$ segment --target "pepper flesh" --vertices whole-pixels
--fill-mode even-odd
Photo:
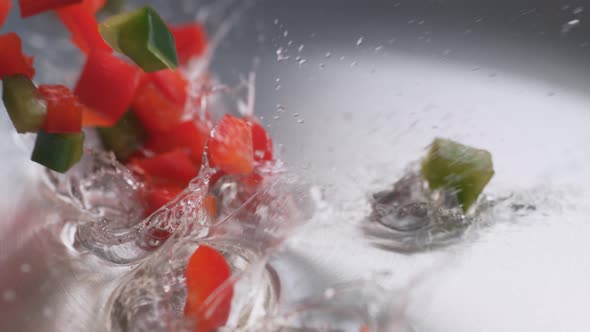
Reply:
[[[57,12],[58,16],[71,35],[71,40],[81,51],[87,54],[95,50],[101,50],[105,52],[112,52],[111,48],[103,39],[99,32],[98,23],[93,13],[95,13],[91,7],[83,3],[58,9]]]
[[[485,187],[494,175],[493,165],[491,155],[488,151],[466,146],[456,142],[446,139],[436,138],[433,142],[428,154],[422,163],[422,173],[424,177],[428,182],[431,189],[437,189],[442,188],[456,192],[456,196],[464,211],[466,212],[476,200]]]
[[[3,78],[3,101],[10,118],[15,128],[19,133],[36,132],[42,127],[47,113],[46,106],[42,97],[33,83],[29,78],[23,75],[14,75]]]
[[[21,17],[25,18],[31,16],[47,11],[56,9],[79,3],[83,0],[19,0],[20,11],[21,13]]]
[[[158,153],[168,152],[178,148],[183,148],[188,150],[194,163],[197,165],[201,164],[205,147],[209,137],[210,129],[206,124],[198,123],[192,120],[190,121],[182,122],[168,132],[153,134],[146,140],[145,148],[151,151]]]
[[[253,147],[254,153],[254,161],[271,161],[273,158],[273,146],[272,139],[262,125],[255,119],[248,120],[251,126]]]
[[[12,1],[10,0],[0,0],[0,27],[3,25],[7,18],[12,8]]]
[[[190,60],[203,54],[206,48],[207,42],[206,34],[201,24],[197,23],[192,23],[176,26],[171,26],[170,30],[174,37],[179,61],[180,64],[187,64]]]
[[[235,117],[226,114],[219,122],[215,128],[208,144],[208,158],[211,165],[220,169],[229,174],[248,174],[252,173],[254,166],[252,139],[252,132],[250,126],[244,121]]]
[[[108,121],[107,125],[112,126],[120,119],[127,110],[130,105],[137,88],[141,72],[135,67],[107,52],[99,51],[94,51],[89,56],[78,81],[74,92],[81,102]]]
[[[98,127],[97,130],[102,142],[106,149],[114,152],[118,160],[124,161],[136,151],[142,144],[145,138],[145,133],[134,113],[129,110],[113,127]]]
[[[85,106],[80,103],[70,90],[70,89],[62,85],[41,85],[38,90],[45,100],[47,107],[47,114],[43,126],[43,130],[49,133],[75,133],[81,131],[82,123],[82,113]]]
[[[37,136],[31,160],[57,172],[64,173],[79,161],[83,152],[83,147],[84,135],[82,132],[78,133],[58,134],[47,133],[41,130]]]
[[[22,42],[19,36],[15,33],[7,33],[9,34],[0,35],[0,78],[11,75],[22,74],[31,79],[34,77],[35,71],[33,64],[33,57],[26,56],[22,51]]]
[[[172,69],[178,67],[178,61],[173,37],[165,23],[152,7],[147,6],[134,11],[113,16],[108,19],[101,24],[99,29],[101,34],[110,46],[124,54],[130,58],[146,72],[151,72],[168,68]]]
[[[132,160],[130,167],[143,175],[153,183],[158,184],[172,184],[184,187],[197,175],[197,169],[185,151],[178,149],[173,151],[147,158]]]
[[[225,284],[231,276],[231,272],[230,268],[222,254],[212,248],[205,245],[200,245],[190,258],[185,272],[187,291],[187,297],[184,312],[184,316],[195,321],[194,331],[203,332],[212,332],[221,327],[226,323],[230,313],[233,294],[233,286]],[[214,309],[207,305],[207,299],[215,292],[217,294]]]
[[[170,130],[180,122],[184,109],[166,97],[162,93],[155,85],[149,81],[140,86],[132,102],[132,107],[138,118],[146,130],[150,132],[164,132]]]

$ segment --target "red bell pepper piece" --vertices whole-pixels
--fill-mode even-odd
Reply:
[[[98,23],[94,15],[94,12],[91,6],[84,3],[66,7],[57,10],[57,14],[64,25],[70,32],[72,42],[83,52],[87,54],[95,50],[101,50],[107,52],[112,52],[111,48],[104,40],[100,34],[98,28]]]
[[[109,126],[114,125],[127,110],[135,94],[141,73],[138,68],[130,64],[108,52],[100,51],[94,51],[89,56],[84,67],[75,89],[75,94],[83,104],[89,107],[107,121]]]
[[[176,70],[167,69],[154,72],[147,75],[152,83],[169,99],[181,107],[184,107],[187,99],[187,94],[188,82],[180,71]]]
[[[168,132],[160,134],[155,134],[150,136],[144,146],[147,149],[157,153],[168,152],[178,148],[184,148],[188,150],[194,163],[200,166],[205,146],[209,137],[210,129],[206,126],[198,124],[193,121],[187,121],[178,125]]]
[[[272,139],[262,125],[256,120],[253,119],[248,121],[251,125],[254,156],[254,161],[271,161],[273,158],[273,144]]]
[[[145,199],[147,206],[146,215],[150,215],[154,212],[162,207],[173,199],[184,190],[182,187],[177,185],[162,185],[148,184],[149,189],[147,191],[145,195]]]
[[[132,102],[132,107],[143,127],[149,132],[165,132],[170,130],[179,124],[184,111],[183,107],[179,106],[164,95],[155,85],[148,81],[139,88]]]
[[[198,173],[196,168],[186,152],[179,149],[149,158],[132,160],[130,167],[134,170],[145,176],[151,183],[158,184],[175,184],[183,187],[187,185]]]
[[[106,5],[107,0],[83,0],[84,4],[88,7],[93,14],[95,14]]]
[[[184,316],[195,321],[194,331],[203,332],[212,332],[226,323],[230,313],[233,294],[233,287],[224,285],[228,281],[231,276],[231,272],[230,268],[222,254],[210,247],[204,245],[200,245],[190,258],[185,272],[187,291],[187,297],[184,312]],[[211,308],[205,304],[207,300],[215,291],[218,298],[215,300],[216,307]],[[223,284],[224,288],[218,290]]]
[[[36,72],[33,66],[33,62],[34,58],[26,55],[22,52],[22,42],[19,36],[14,33],[7,33],[9,34],[0,35],[0,78],[11,75],[22,74],[26,76],[31,80]]]
[[[0,27],[3,25],[9,14],[11,9],[12,9],[12,1],[10,0],[0,0]]]
[[[207,41],[206,34],[202,26],[198,23],[191,23],[177,26],[169,26],[170,30],[174,37],[176,46],[178,59],[180,64],[186,64],[194,57],[202,55],[206,49]]]
[[[35,15],[46,11],[53,10],[68,6],[79,3],[83,0],[19,0],[20,9],[21,15],[23,18]]]
[[[43,126],[43,131],[50,133],[75,133],[81,131],[82,121],[82,112],[86,107],[80,103],[70,90],[70,89],[62,85],[41,85],[38,89],[39,93],[44,97],[47,105],[47,112]]]
[[[225,115],[216,126],[209,141],[208,148],[208,158],[211,165],[219,168],[229,174],[250,174],[253,170],[253,157],[254,153],[252,141],[252,132],[249,124],[245,121],[229,115]]]

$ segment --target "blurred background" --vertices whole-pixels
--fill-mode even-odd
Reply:
[[[590,305],[590,245],[586,239],[590,233],[590,100],[588,93],[590,70],[590,1],[546,0],[437,0],[284,0],[232,1],[146,0],[133,3],[152,3],[169,22],[204,21],[211,34],[232,21],[232,28],[220,41],[210,69],[221,83],[235,86],[255,72],[256,112],[270,132],[286,162],[312,182],[318,208],[314,217],[272,260],[283,285],[283,301],[288,303],[318,293],[336,283],[370,278],[381,271],[392,274],[384,284],[403,296],[402,315],[410,331],[587,331],[590,321],[585,309]],[[369,195],[390,186],[403,175],[408,166],[419,160],[434,137],[449,138],[492,151],[496,175],[485,192],[492,197],[516,197],[520,203],[535,205],[535,212],[523,214],[500,210],[492,217],[491,225],[469,231],[457,245],[408,255],[373,247],[360,228],[369,212]],[[0,331],[79,331],[89,328],[93,306],[104,307],[105,297],[91,295],[101,285],[108,294],[119,272],[103,275],[98,268],[73,269],[60,251],[49,250],[36,220],[18,221],[28,196],[39,167],[28,161],[27,139],[17,139],[7,116],[2,111],[0,148],[4,155],[0,208],[7,212],[0,222]],[[22,21],[14,11],[3,30],[23,33],[26,52],[35,54],[39,81],[73,84],[83,57],[73,48],[55,17],[44,15]],[[55,260],[59,270],[51,275],[44,263]]]

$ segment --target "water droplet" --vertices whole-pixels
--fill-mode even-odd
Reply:
[[[576,15],[581,14],[584,10],[585,9],[581,6],[576,7],[573,11],[573,14]]]
[[[336,292],[335,291],[333,288],[329,288],[324,291],[324,297],[329,300],[330,299],[332,299],[335,295]]]
[[[315,32],[310,34],[310,38],[313,38],[311,39],[315,38],[316,34]]]
[[[425,22],[425,20],[421,20],[417,23],[420,25],[424,24]]]
[[[274,116],[273,117],[274,120],[279,120],[280,118],[280,116],[276,115]]]
[[[321,63],[319,65],[320,70],[321,69],[325,69],[325,64]]]
[[[277,61],[281,62],[282,61],[288,60],[290,58],[286,53],[285,49],[284,49],[281,47],[280,47],[276,50],[277,60]]]
[[[278,18],[275,18],[274,20],[274,24],[277,25],[279,24],[279,22]]]
[[[380,45],[375,48],[375,52],[378,52],[382,50],[384,48],[382,47],[384,46]]]
[[[300,66],[304,65],[307,61],[306,59],[302,59],[298,62]]]
[[[304,48],[304,44],[301,44],[298,48],[298,52],[302,52]]]
[[[359,37],[356,43],[356,46],[359,46],[363,43],[364,37],[360,36],[362,37]]]
[[[449,49],[445,49],[442,53],[443,56],[446,56],[448,55],[453,51]]]
[[[304,123],[304,119],[299,119],[298,118],[297,123],[302,124]]]
[[[581,21],[578,19],[574,19],[569,21],[563,25],[561,30],[562,34],[565,34],[569,32],[575,27],[579,25]]]
[[[296,112],[297,113],[293,113],[292,116],[295,117],[299,117],[300,114]]]
[[[326,58],[330,58],[332,55],[332,53],[330,52],[326,52],[325,55]]]
[[[282,113],[286,111],[286,108],[282,105],[281,104],[277,104],[276,106],[276,110],[278,113]]]
[[[278,91],[283,87],[279,84],[278,83],[275,87],[275,90]]]
[[[291,46],[293,44],[293,40],[289,40],[287,44],[287,46]]]
[[[27,273],[31,272],[32,268],[30,264],[24,263],[20,265],[20,271],[23,273]]]
[[[301,60],[301,56],[299,55],[298,54],[295,58],[296,62],[297,61]]]
[[[275,81],[275,82],[279,83],[281,81],[280,78],[276,78]]]
[[[287,37],[288,35],[288,30],[285,30],[283,33],[283,37]]]
[[[353,61],[350,65],[351,69],[352,67],[356,67],[358,63],[356,62],[358,61]]]
[[[2,297],[5,302],[13,302],[16,298],[16,293],[14,290],[10,289],[7,289],[3,291]]]
[[[483,22],[483,18],[481,17],[476,17],[474,21],[475,23],[479,23]]]
[[[345,56],[342,56],[338,59],[341,61],[343,61],[345,58]]]

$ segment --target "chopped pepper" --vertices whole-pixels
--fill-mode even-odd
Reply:
[[[257,120],[253,119],[248,121],[251,125],[254,156],[254,161],[269,161],[273,159],[273,147],[272,138]]]
[[[29,78],[32,79],[35,73],[35,69],[33,67],[33,57],[26,56],[22,51],[22,43],[20,37],[14,33],[7,33],[9,34],[0,35],[0,78],[11,75],[21,74],[25,75]]]
[[[168,69],[166,70],[162,70],[148,74],[149,80],[169,99],[175,103],[180,107],[184,107],[187,99],[187,94],[188,82],[179,70],[174,70]]]
[[[166,97],[155,85],[148,81],[140,86],[132,102],[132,107],[138,118],[146,130],[150,132],[165,132],[170,130],[180,122],[184,109]]]
[[[75,4],[79,3],[83,0],[19,0],[21,15],[23,18],[35,15],[46,11],[53,10]]]
[[[83,0],[85,5],[89,8],[92,13],[95,14],[102,9],[105,5],[107,1],[108,0]]]
[[[129,110],[113,127],[98,127],[97,130],[105,148],[114,152],[118,160],[124,161],[142,145],[145,137],[145,133],[134,113]]]
[[[171,26],[170,30],[174,37],[178,57],[180,64],[187,64],[190,60],[203,54],[206,48],[207,42],[206,34],[201,24],[197,23],[192,23],[176,26]]]
[[[177,148],[184,148],[188,150],[194,163],[200,165],[202,161],[204,149],[210,134],[210,128],[204,124],[200,124],[192,120],[181,123],[173,128],[169,132],[153,134],[149,137],[145,145],[145,148],[157,153],[169,152]]]
[[[131,58],[137,64],[146,72],[151,72],[168,68],[176,68],[178,65],[178,61],[173,37],[165,23],[152,7],[147,6],[134,11],[113,16],[108,19],[100,25],[100,33],[110,46]]]
[[[47,114],[43,126],[43,130],[49,133],[76,133],[81,131],[82,123],[82,113],[85,108],[67,87],[62,85],[41,85],[38,90],[47,104]]]
[[[165,205],[183,191],[183,187],[176,185],[148,184],[149,188],[145,194],[145,199],[147,206],[146,215],[148,216]]]
[[[47,133],[41,130],[37,136],[31,160],[57,172],[64,173],[79,161],[83,152],[83,147],[84,135],[82,132],[78,133],[58,134]]]
[[[130,167],[141,174],[152,183],[157,184],[172,184],[182,186],[186,186],[198,174],[195,166],[186,152],[181,149],[178,149],[173,151],[154,156],[149,158],[137,159],[132,160]]]
[[[208,159],[212,166],[217,167],[229,174],[250,174],[254,169],[253,160],[254,151],[252,144],[252,132],[250,126],[244,121],[235,117],[226,114],[219,122],[215,128],[208,144]]]
[[[223,255],[214,249],[205,245],[200,245],[190,258],[186,268],[185,274],[187,290],[187,296],[184,311],[184,316],[195,321],[194,331],[203,332],[211,332],[215,331],[226,323],[230,313],[233,294],[233,287],[226,284],[229,280],[231,276],[231,270]],[[207,300],[214,292],[216,297],[215,302],[216,306],[212,308],[206,304]]]
[[[72,42],[83,52],[87,54],[95,50],[101,50],[105,52],[112,52],[112,50],[108,44],[104,41],[98,30],[98,23],[90,6],[83,3],[58,9],[57,11],[58,17],[70,32]]]
[[[12,1],[10,0],[0,0],[0,27],[3,25],[9,14],[12,8]]]
[[[141,72],[135,67],[107,52],[99,51],[94,51],[89,56],[78,81],[75,90],[75,94],[83,104],[89,107],[103,118],[108,121],[107,125],[112,126],[120,119],[127,110],[130,105],[137,88]]]
[[[466,146],[450,140],[436,138],[433,142],[428,154],[422,163],[422,173],[424,177],[428,182],[431,189],[435,189],[442,188],[456,192],[456,196],[464,211],[466,212],[476,200],[494,174],[491,154],[488,151]]]
[[[45,120],[46,114],[46,106],[42,97],[33,83],[29,78],[23,75],[8,76],[3,78],[3,101],[10,118],[18,133],[33,132],[37,132],[42,126]]]

